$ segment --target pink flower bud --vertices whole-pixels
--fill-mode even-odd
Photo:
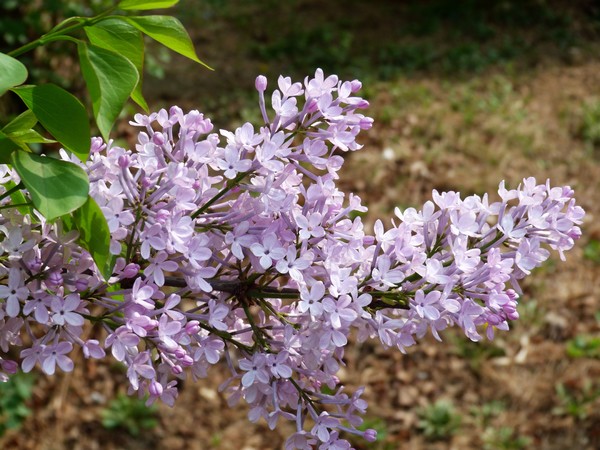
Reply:
[[[46,279],[46,284],[52,287],[57,287],[61,285],[63,281],[63,277],[62,277],[61,273],[55,271],[50,273]]]
[[[190,356],[186,354],[181,358],[179,358],[179,362],[185,367],[189,367],[193,365],[194,364],[194,360]]]
[[[369,117],[364,117],[360,119],[359,125],[361,129],[366,130],[371,128],[373,124],[373,119]]]
[[[157,397],[161,396],[163,392],[163,388],[162,384],[155,380],[152,380],[148,386],[148,390],[151,396],[156,397]]]
[[[265,91],[267,86],[267,79],[264,75],[260,75],[256,78],[255,85],[255,86],[258,92],[262,92],[261,93]]]
[[[362,87],[362,83],[358,80],[353,80],[349,83],[351,83],[351,92],[354,93],[358,92]]]
[[[134,263],[130,263],[123,269],[122,274],[123,278],[131,278],[135,276],[139,273],[140,267],[138,264]]]
[[[165,143],[165,139],[162,133],[155,133],[152,135],[152,139],[153,143],[160,146],[164,144]]]
[[[363,438],[369,442],[373,442],[376,441],[377,437],[377,431],[373,429],[368,429],[364,431]]]
[[[190,335],[192,335],[197,334],[200,330],[199,322],[197,320],[193,320],[188,322],[185,326],[185,332]]]
[[[87,289],[88,285],[89,284],[87,279],[82,278],[78,278],[75,283],[75,289],[79,292],[81,292]]]
[[[130,158],[126,155],[120,155],[118,159],[118,164],[120,168],[124,169],[128,167],[130,162],[129,159]]]

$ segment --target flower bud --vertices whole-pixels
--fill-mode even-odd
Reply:
[[[123,269],[122,274],[123,278],[131,278],[135,276],[139,273],[140,267],[138,264],[134,263],[130,263]]]
[[[124,169],[128,167],[130,162],[129,159],[130,158],[126,155],[120,155],[118,159],[118,164],[120,168]]]
[[[161,146],[165,143],[165,139],[163,134],[161,133],[154,133],[152,136],[152,142],[157,145]]]
[[[362,87],[362,83],[358,80],[353,80],[350,82],[351,86],[351,92],[354,93],[358,92]]]
[[[261,93],[265,91],[267,86],[267,79],[264,75],[260,75],[256,78],[255,83],[255,87],[259,93],[260,91]]]
[[[200,330],[199,321],[195,320],[194,320],[187,322],[185,326],[185,332],[190,335],[192,335],[197,334]]]
[[[83,278],[78,278],[75,283],[75,287],[76,291],[81,292],[87,289],[88,285],[88,280]]]
[[[46,284],[54,288],[59,286],[62,284],[63,280],[62,274],[56,271],[53,271],[47,276],[46,280]]]
[[[155,380],[152,380],[148,386],[148,390],[151,396],[157,397],[161,396],[163,392],[163,388],[162,384]]]
[[[371,442],[372,442],[376,441],[377,437],[377,431],[373,429],[368,429],[364,431],[363,437],[366,441]]]

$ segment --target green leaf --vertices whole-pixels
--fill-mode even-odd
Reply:
[[[130,24],[121,20],[114,18],[109,18],[84,29],[91,43],[98,47],[113,51],[126,58],[135,66],[139,79],[131,97],[139,106],[148,112],[148,106],[142,94],[142,86],[144,55],[144,43],[142,33]]]
[[[20,148],[26,151],[30,151],[27,143],[52,143],[57,142],[45,138],[31,128],[37,123],[37,119],[31,110],[28,110],[18,116],[0,130],[0,164],[10,164],[10,156],[13,151]]]
[[[11,162],[29,193],[36,209],[49,220],[67,214],[83,205],[87,200],[89,188],[89,184],[87,176],[83,169],[73,163],[52,158],[40,156],[22,151],[16,151],[11,156]]]
[[[11,199],[13,204],[18,205],[22,205],[28,202],[21,190],[16,190],[10,194]],[[30,207],[26,206],[19,206],[17,208],[22,215],[28,214],[32,217],[32,211]],[[13,181],[9,181],[3,185],[6,191],[8,191],[16,187],[16,185]]]
[[[137,84],[139,79],[135,66],[126,58],[112,51],[92,45],[88,45],[84,42],[79,42],[78,49],[81,69],[92,100],[92,106],[97,125],[105,140],[109,140],[109,133],[123,106]]]
[[[25,130],[16,131],[7,135],[8,137],[16,143],[23,144],[40,143],[45,144],[56,143],[55,140],[48,139],[43,136],[33,129]]]
[[[87,160],[91,145],[90,128],[86,110],[79,100],[65,90],[53,84],[45,84],[37,86],[26,86],[13,89],[33,113],[45,129],[67,149],[74,153],[82,161]]]
[[[125,10],[145,10],[165,8],[169,8],[173,6],[179,2],[179,0],[123,0],[118,4],[118,8]]]
[[[170,16],[165,16],[154,15],[150,16],[139,16],[133,17],[119,16],[119,18],[126,21],[153,39],[174,51],[190,59],[199,63],[212,70],[212,69],[197,57],[193,44],[187,32],[179,20]]]
[[[2,128],[2,131],[7,134],[9,134],[21,130],[25,130],[33,128],[37,123],[37,119],[32,111],[28,109],[10,122]]]
[[[79,233],[78,243],[90,253],[99,271],[106,281],[112,276],[116,256],[110,254],[110,241],[111,237],[108,225],[105,217],[102,211],[93,198],[88,196],[87,201],[79,208],[74,211],[69,215],[63,216],[62,220],[65,226],[69,229],[76,229]]]
[[[19,61],[5,54],[0,53],[0,95],[2,95],[9,89],[22,84],[27,79],[28,73],[26,67]]]
[[[11,164],[11,156],[13,152],[19,148],[19,145],[10,139],[7,135],[0,131],[0,164]]]

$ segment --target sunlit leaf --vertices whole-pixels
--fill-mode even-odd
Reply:
[[[24,112],[15,118],[1,129],[5,134],[9,134],[21,130],[25,130],[33,128],[37,123],[37,119],[32,111],[28,109]]]
[[[142,85],[144,58],[144,43],[142,33],[132,25],[119,19],[109,18],[84,29],[91,43],[96,46],[115,52],[129,60],[135,67],[138,74],[139,80],[131,96],[132,99],[147,112],[148,106],[142,94]]]
[[[135,66],[126,58],[112,51],[99,47],[80,42],[78,48],[81,69],[92,100],[92,106],[97,125],[105,140],[109,140],[109,133],[123,106],[137,84],[139,79]]]
[[[5,54],[0,53],[0,95],[4,94],[9,89],[22,84],[27,79],[28,73],[26,67],[19,61]]]
[[[38,86],[26,86],[12,89],[35,115],[43,127],[67,149],[74,153],[80,160],[85,161],[89,154],[91,142],[89,121],[86,110],[79,100],[65,90],[53,84],[46,84]]]
[[[119,8],[123,10],[147,10],[154,9],[169,8],[173,6],[179,2],[179,0],[122,0],[118,5]]]
[[[11,162],[29,193],[35,208],[49,220],[67,214],[83,205],[87,200],[89,188],[88,178],[84,170],[71,162],[59,160],[49,157],[40,156],[22,151],[14,151],[11,156]]]
[[[119,17],[126,21],[156,41],[176,52],[184,56],[205,66],[210,69],[210,67],[200,60],[197,56],[192,42],[187,32],[179,20],[171,16],[167,16],[151,15],[153,16]]]

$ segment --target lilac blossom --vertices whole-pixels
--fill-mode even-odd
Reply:
[[[0,358],[0,381],[5,381],[19,367],[27,373],[38,364],[46,374],[74,369],[70,353],[79,346],[86,358],[103,358],[107,352],[126,367],[131,390],[173,406],[183,379],[207,377],[212,366],[223,358],[229,375],[221,387],[231,405],[248,402],[251,420],[265,420],[271,428],[282,420],[293,421],[295,430],[286,442],[285,449],[348,449],[345,433],[356,434],[371,442],[376,438],[373,430],[358,430],[366,406],[361,389],[346,395],[337,376],[351,332],[361,340],[374,339],[405,353],[429,332],[439,340],[444,329],[457,325],[470,340],[492,339],[518,318],[519,282],[556,252],[562,258],[580,236],[584,210],[575,203],[573,190],[528,178],[514,189],[499,183],[499,201],[490,203],[487,195],[462,197],[459,192],[432,192],[432,199],[419,208],[395,209],[395,220],[375,222],[373,235],[368,235],[358,212],[367,211],[358,196],[340,191],[335,183],[344,160],[339,153],[361,149],[356,137],[373,123],[359,111],[369,104],[357,95],[361,85],[357,80],[344,81],[319,69],[302,83],[282,76],[269,96],[265,76],[255,79],[262,122],[258,128],[248,122],[232,131],[213,132],[212,122],[197,111],[185,112],[176,106],[147,115],[136,114],[131,124],[139,129],[137,144],[132,151],[94,137],[89,160],[81,164],[90,178],[90,193],[105,215],[111,235],[110,250],[117,260],[111,277],[105,280],[74,232],[63,233],[60,218],[53,224],[11,208],[3,208],[0,217],[0,347],[5,354],[15,348],[15,361]],[[0,176],[17,179],[12,169],[0,164]],[[96,339],[85,339],[83,328],[94,327]],[[0,207],[10,205],[10,196],[1,196]]]

